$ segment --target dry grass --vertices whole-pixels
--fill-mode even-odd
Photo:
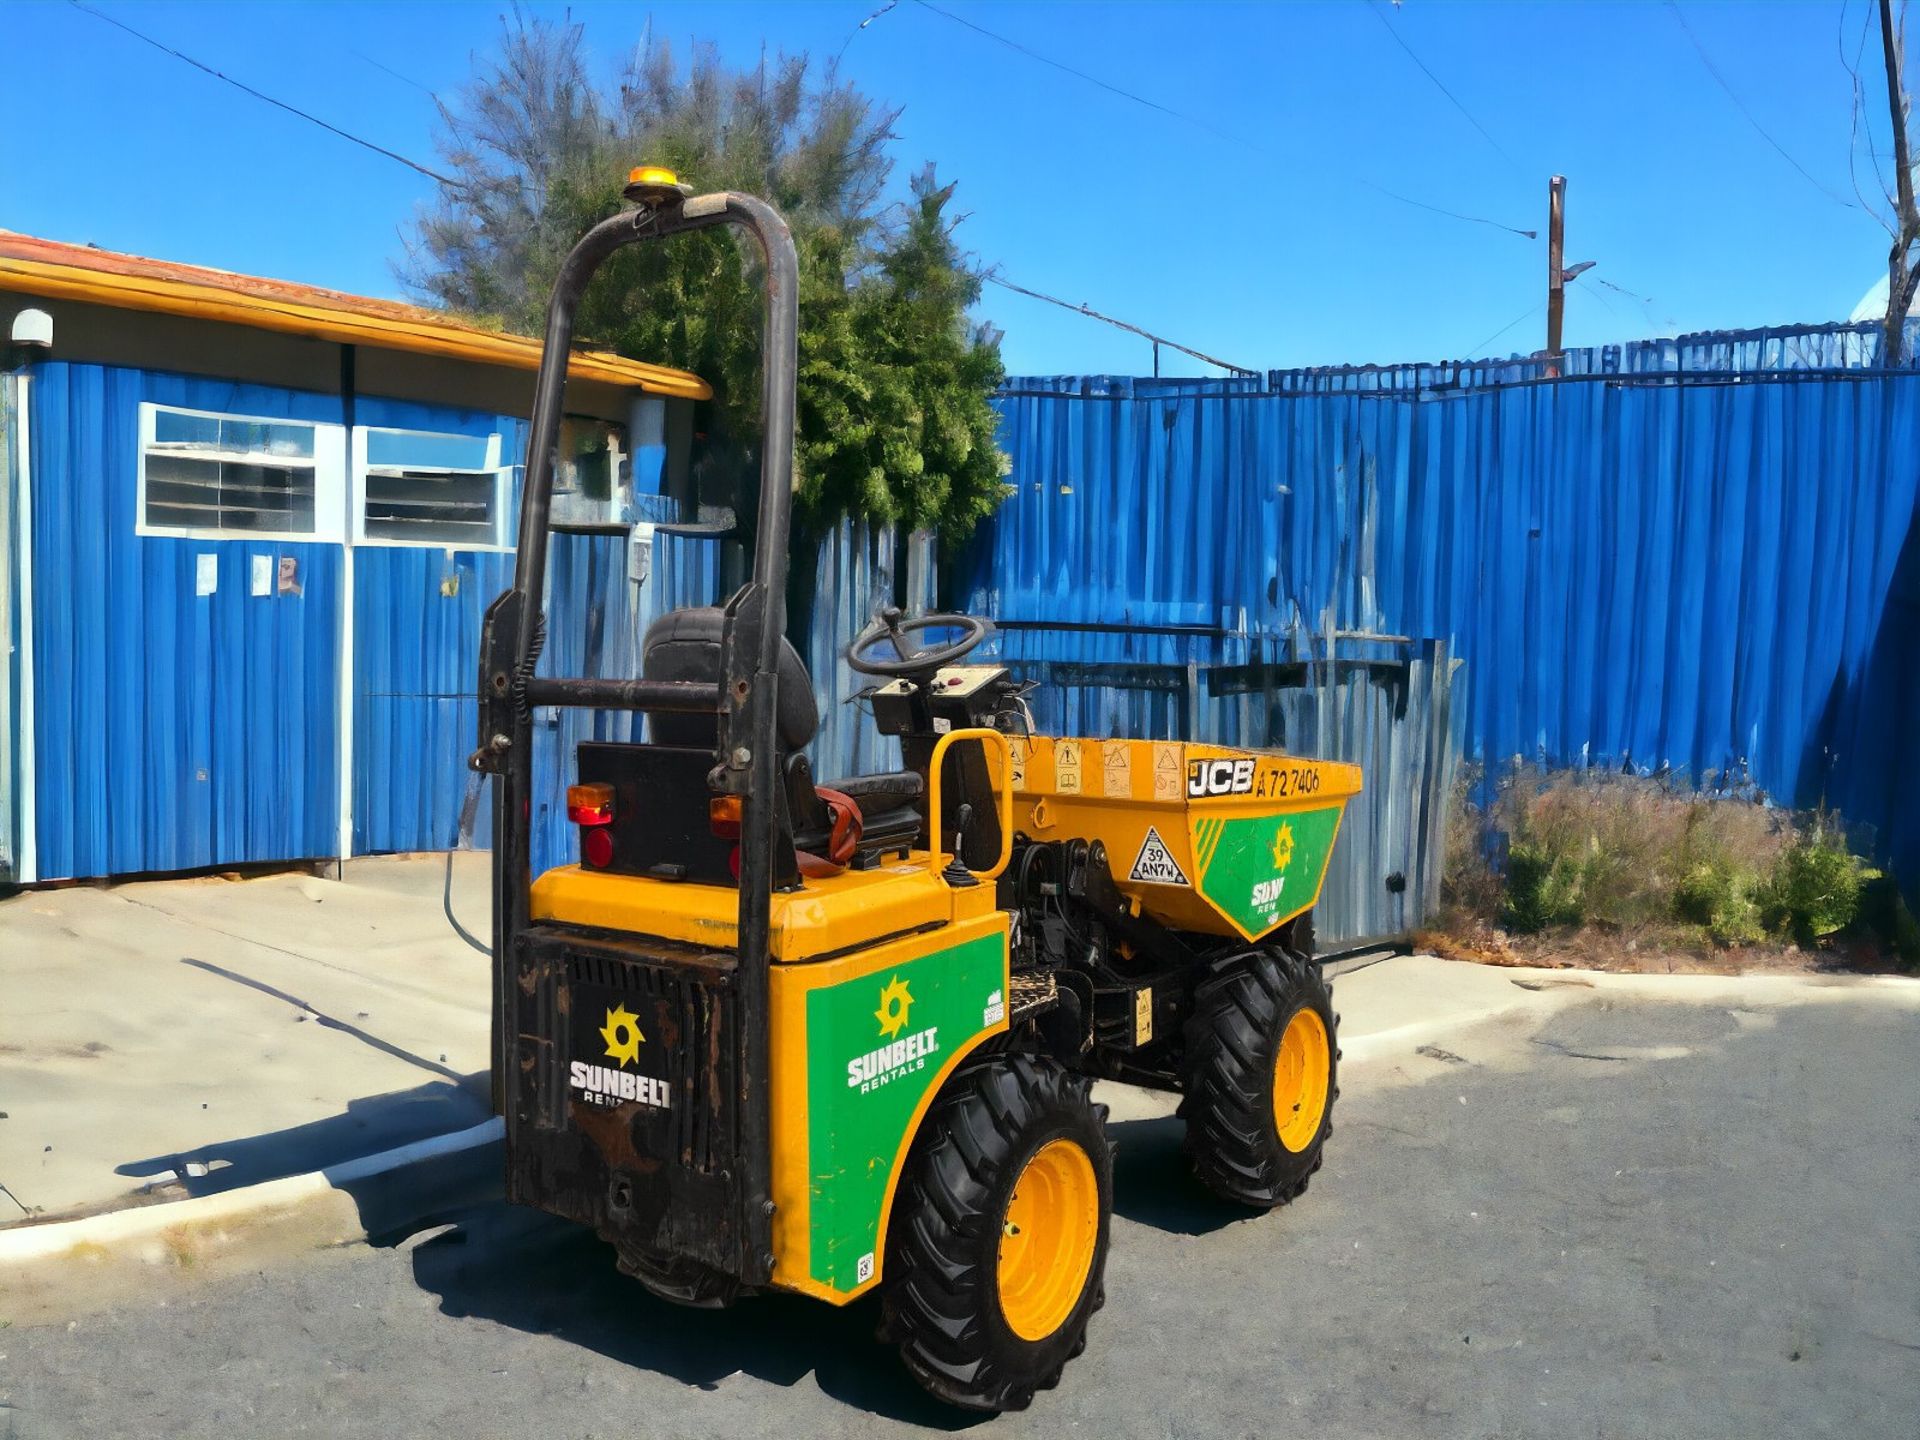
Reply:
[[[1468,774],[1457,791],[1445,873],[1443,912],[1420,943],[1437,953],[1488,963],[1707,973],[1816,967],[1881,968],[1894,961],[1894,946],[1860,934],[1853,920],[1862,885],[1874,875],[1848,853],[1830,817],[1794,814],[1750,796],[1708,795],[1660,779],[1604,772],[1547,772],[1519,767],[1489,789],[1480,775]]]

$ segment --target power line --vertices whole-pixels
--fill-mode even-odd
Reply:
[[[1544,309],[1546,303],[1543,299],[1526,312],[1504,325],[1487,337],[1468,348],[1466,355],[1467,359],[1489,358],[1481,354],[1487,346]]]
[[[1200,127],[1224,139],[1237,142],[1240,137],[1215,125],[1208,120],[1174,109],[1035,51],[1014,40],[990,30],[966,18],[923,0],[915,0],[922,8],[971,30],[1027,57],[1147,108]]]
[[[68,0],[73,7],[117,28],[150,46],[257,99],[318,126],[343,139],[395,161],[442,185],[460,189],[459,182],[392,150],[347,131],[308,112],[256,89],[190,56],[79,0]]]
[[[1084,316],[1098,320],[1147,339],[1157,345],[1164,345],[1217,368],[1238,374],[1257,377],[1260,372],[1222,360],[1133,324],[1102,313],[1083,303],[1079,304],[1013,283],[994,274],[986,274],[981,278],[1004,289],[1052,304]]]
[[[1463,222],[1492,227],[1529,240],[1538,239],[1537,230],[1516,227],[1497,221],[1456,211],[1415,199],[1358,175],[1349,176],[1355,182],[1403,204],[1452,218]]]
[[[119,29],[146,44],[246,94],[315,125],[344,140],[395,161],[440,184],[458,189],[461,183],[388,148],[368,140],[234,78],[79,0],[68,0],[73,7]],[[989,274],[983,278],[1000,287],[1093,318],[1232,373],[1257,376],[1259,372],[1223,360],[1097,310],[1084,303],[1077,304]],[[1179,119],[1213,129],[1208,123],[1141,98],[1041,55],[922,0],[917,0],[924,8],[977,31],[1035,59]],[[1407,204],[1469,222],[1491,225],[1533,239],[1536,233],[1420,202],[1363,179],[1359,182]],[[395,77],[424,90],[424,86],[355,51],[356,55]],[[890,3],[874,13],[859,29],[894,7]],[[1529,317],[1521,316],[1482,345]],[[1225,138],[1240,140],[1228,132],[1213,130]]]
[[[836,67],[844,56],[853,39],[877,20],[898,6],[901,0],[885,0],[885,3],[864,18],[857,26],[850,30],[840,49],[836,54],[834,63]]]
[[[1540,312],[1545,306],[1543,301],[1467,349],[1465,359],[1487,358],[1479,354],[1484,348]],[[1595,283],[1651,308],[1655,305],[1651,298],[1642,296],[1610,281],[1588,273],[1575,277],[1574,283],[1590,279]],[[1623,318],[1598,292],[1590,291],[1618,319]],[[1673,317],[1666,317],[1664,323],[1669,326],[1678,326]]]
[[[1594,276],[1595,283],[1617,292],[1644,305],[1653,305],[1652,297],[1646,297],[1608,280]]]
[[[1649,319],[1653,318],[1656,303],[1652,297],[1642,296],[1615,283],[1595,276],[1596,283],[1638,302],[1647,309]],[[1677,329],[1678,322],[1671,316],[1666,316],[1658,322]]]
[[[1837,204],[1850,209],[1859,207],[1835,193],[1803,167],[1761,124],[1724,77],[1686,20],[1676,0],[1667,0],[1668,8],[1696,51],[1704,66],[1750,124],[1782,158],[1806,180]]]
[[[1426,64],[1383,13],[1374,3],[1369,3],[1368,9],[1404,52],[1439,91],[1482,136],[1492,148],[1517,170],[1521,168],[1492,135]]]
[[[430,87],[390,67],[379,60],[354,47],[348,47],[350,53],[369,65],[406,84],[436,99],[438,95]]]
[[[78,0],[69,0],[70,5],[122,30],[158,50],[228,84],[246,94],[314,124],[340,138],[373,151],[451,188],[463,188],[460,183],[393,151],[358,136],[224,74],[210,66],[167,45]],[[1234,365],[1083,305],[1077,305],[991,275],[984,278],[1009,290],[1052,303],[1131,332],[1225,370],[1250,375],[1259,373]],[[406,82],[418,86],[416,82],[356,51],[356,55]],[[859,29],[888,11],[899,1],[894,0],[869,16]]]
[[[1143,107],[1191,125],[1219,138],[1242,146],[1270,160],[1283,163],[1282,158],[1248,140],[1245,136],[1224,128],[1203,117],[1181,111],[1114,84],[1037,51],[926,0],[914,0],[920,8],[977,33],[1013,51]],[[1395,201],[1461,221],[1493,227],[1531,240],[1537,238],[1537,232],[1418,200],[1355,174],[1350,179]]]

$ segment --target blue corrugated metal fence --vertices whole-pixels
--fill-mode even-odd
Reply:
[[[1034,701],[1041,724],[1068,731],[1370,749],[1385,784],[1431,787],[1449,772],[1380,725],[1454,719],[1469,755],[1746,777],[1785,801],[1831,804],[1912,882],[1920,867],[1920,764],[1912,757],[1920,679],[1920,373],[1871,369],[1878,338],[1866,327],[1707,336],[1570,353],[1557,380],[1532,361],[1286,372],[1224,382],[1067,378],[1010,381],[1000,400],[1013,492],[944,588],[967,608],[1009,622],[996,653],[1053,681]],[[339,397],[55,361],[33,369],[32,522],[39,875],[97,875],[337,853],[341,549],[339,545],[139,537],[134,522],[138,403],[340,422]],[[480,615],[511,571],[506,553],[354,546],[353,849],[437,848],[448,843],[464,786]],[[550,570],[548,672],[632,675],[644,627],[664,609],[718,598],[717,546],[660,536],[643,579],[628,541],[560,535]],[[824,710],[815,766],[822,775],[892,766],[895,753],[857,705],[839,650],[897,590],[908,547],[890,532],[846,525],[823,543],[808,656]],[[541,793],[554,797],[535,822],[540,864],[569,856],[574,842],[558,803],[577,739],[628,734],[625,717],[572,713],[539,716]],[[358,398],[357,423],[501,435],[508,459],[524,444],[515,419]],[[254,556],[296,558],[298,593],[251,595]],[[1370,851],[1420,895],[1432,856],[1394,860],[1375,836]],[[215,593],[196,595],[197,556],[217,555]],[[1463,661],[1462,691],[1447,686],[1446,654]],[[1372,813],[1369,825],[1405,824],[1405,811]]]
[[[976,610],[1021,622],[1196,626],[1207,638],[1082,633],[1053,627],[1009,637],[1009,650],[1052,662],[1143,661],[1233,663],[1236,646],[1300,656],[1307,635],[1327,628],[1448,641],[1464,664],[1465,743],[1474,757],[1744,774],[1784,801],[1836,804],[1856,832],[1910,878],[1920,873],[1920,764],[1912,756],[1920,681],[1920,374],[1869,370],[1875,338],[1858,327],[1667,340],[1570,354],[1564,379],[1545,379],[1537,362],[1272,373],[1264,381],[1010,380],[1000,402],[1014,490],[974,547],[960,589]],[[1078,717],[1165,733],[1171,718],[1133,710]]]

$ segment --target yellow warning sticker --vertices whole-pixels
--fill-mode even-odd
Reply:
[[[1130,742],[1122,739],[1114,739],[1102,742],[1102,757],[1104,773],[1104,795],[1109,798],[1131,798]]]
[[[1078,794],[1082,792],[1081,773],[1081,743],[1076,740],[1061,739],[1055,745],[1056,791],[1062,794]]]
[[[1017,790],[1024,789],[1026,784],[1027,762],[1031,743],[1025,738],[1011,738],[1009,742],[1010,764],[1010,781],[1013,788]]]
[[[1181,748],[1177,743],[1154,742],[1153,749],[1154,795],[1155,800],[1178,800],[1182,798],[1182,769]]]

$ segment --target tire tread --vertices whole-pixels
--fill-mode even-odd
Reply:
[[[1332,1012],[1330,990],[1311,960],[1292,951],[1268,946],[1233,958],[1196,989],[1193,1011],[1184,1029],[1184,1096],[1178,1112],[1186,1122],[1184,1150],[1198,1181],[1221,1198],[1254,1208],[1271,1209],[1298,1198],[1319,1166],[1337,1094],[1337,1019]],[[1271,1111],[1271,1056],[1283,1024],[1303,1002],[1316,1009],[1327,1023],[1335,1063],[1320,1131],[1305,1150],[1295,1155],[1279,1144]]]
[[[1111,1183],[1111,1144],[1105,1140],[1106,1107],[1090,1101],[1090,1081],[1045,1058],[1015,1052],[958,1071],[930,1111],[910,1156],[890,1224],[881,1334],[898,1346],[908,1369],[925,1388],[948,1403],[988,1411],[1018,1410],[1030,1404],[1036,1390],[1058,1384],[1061,1367],[1084,1347],[1086,1320],[1104,1301],[1103,1277]],[[1001,1176],[1024,1157],[1029,1135],[1076,1113],[1089,1119],[1099,1147],[1093,1158],[1102,1189],[1101,1233],[1089,1281],[1091,1296],[1056,1334],[1030,1348],[1043,1352],[1036,1367],[1019,1363],[1027,1347],[1020,1341],[1010,1347],[989,1331],[997,1276],[981,1261],[987,1232],[1000,1222],[990,1208]]]

